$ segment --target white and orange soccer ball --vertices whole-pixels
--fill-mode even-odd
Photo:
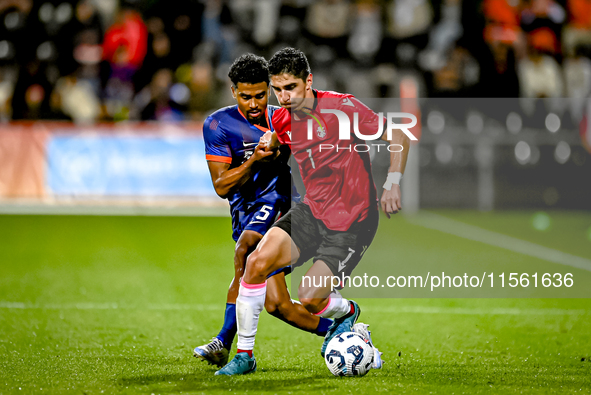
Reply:
[[[334,376],[363,376],[368,373],[372,366],[374,358],[374,350],[368,340],[359,334],[354,332],[344,332],[334,337],[328,344],[325,354],[325,361],[328,368]]]

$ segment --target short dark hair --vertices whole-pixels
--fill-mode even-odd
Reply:
[[[309,74],[311,73],[308,61],[304,53],[297,49],[288,47],[277,51],[269,61],[269,71],[271,75],[290,74],[305,81]]]
[[[235,87],[239,83],[249,83],[254,84],[262,82],[269,83],[269,74],[267,61],[262,57],[255,55],[251,53],[247,53],[237,58],[231,66],[228,75]]]

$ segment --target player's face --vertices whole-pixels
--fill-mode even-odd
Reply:
[[[308,97],[311,91],[312,79],[312,74],[308,75],[306,81],[296,77],[291,74],[285,73],[271,76],[271,86],[277,98],[280,105],[290,111],[295,111],[304,106],[304,99]]]
[[[268,100],[268,84],[265,82],[255,83],[255,84],[239,82],[236,87],[232,86],[232,93],[237,102],[240,111],[244,114],[248,121],[254,124],[261,122],[264,118]]]

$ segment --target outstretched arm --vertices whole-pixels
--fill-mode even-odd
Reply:
[[[387,179],[384,185],[384,190],[380,201],[382,209],[389,219],[391,214],[396,214],[401,208],[401,201],[400,180],[404,172],[408,156],[410,145],[410,140],[401,130],[392,130],[392,140],[389,140],[389,144],[403,147],[400,152],[390,152],[390,164]],[[381,137],[388,141],[386,137],[386,133]]]

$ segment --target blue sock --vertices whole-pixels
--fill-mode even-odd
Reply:
[[[235,336],[237,331],[236,310],[236,304],[227,303],[225,311],[224,322],[221,330],[216,337],[221,340],[224,345],[224,347],[230,350]]]
[[[321,317],[320,316],[320,321],[318,325],[318,326],[314,332],[316,334],[319,336],[325,336],[329,328],[333,322],[333,320]]]

